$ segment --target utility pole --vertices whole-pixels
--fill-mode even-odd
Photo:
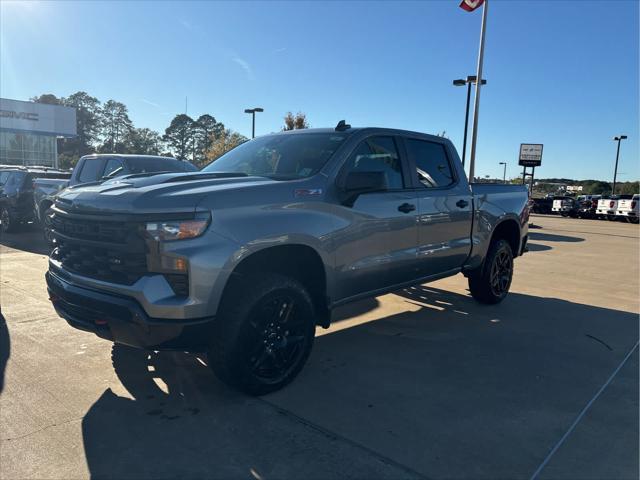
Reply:
[[[469,181],[473,182],[475,171],[475,166],[477,142],[481,87],[482,83],[481,81],[476,81],[474,113],[470,159],[469,172]],[[486,21],[487,17],[489,0],[485,0],[483,4],[483,9],[479,51],[477,71],[477,79],[482,80],[483,76],[482,74],[483,66],[484,49],[486,28]]]
[[[616,159],[615,163],[614,174],[612,190],[612,195],[615,195],[617,176],[618,163],[619,159],[620,147],[621,140],[626,139],[627,139],[627,135],[620,135],[615,137],[614,136],[613,140],[618,142],[617,147]]]

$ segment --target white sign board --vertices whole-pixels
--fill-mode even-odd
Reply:
[[[583,190],[583,186],[572,186],[570,185],[566,187],[566,191],[579,192],[580,192]]]
[[[543,144],[521,144],[520,147],[519,161],[519,165],[524,166],[529,166],[533,167],[541,165],[542,154],[543,150]]]
[[[76,109],[69,107],[6,99],[0,98],[0,130],[71,137],[76,135]]]

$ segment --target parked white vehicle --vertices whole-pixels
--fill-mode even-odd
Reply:
[[[552,212],[561,214],[563,216],[574,216],[576,208],[576,200],[571,197],[560,197],[553,200],[552,208]]]
[[[605,217],[610,220],[614,220],[616,211],[617,203],[618,202],[617,198],[610,198],[606,197],[599,200],[596,211],[596,215],[599,217]]]
[[[623,218],[627,219],[630,223],[638,223],[639,219],[640,201],[640,195],[636,194],[630,199],[620,199],[617,204],[617,216]]]

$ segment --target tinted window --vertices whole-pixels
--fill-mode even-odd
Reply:
[[[431,142],[413,139],[407,139],[406,142],[408,155],[415,163],[419,180],[427,188],[445,187],[453,183],[453,174],[443,145]]]
[[[401,166],[394,139],[391,137],[380,136],[368,138],[359,145],[348,162],[348,171],[377,172],[381,172],[385,173],[387,184],[389,189],[402,189],[404,185]]]
[[[308,177],[318,172],[341,145],[347,135],[337,132],[329,133],[307,133],[285,134],[264,136],[242,144],[220,157],[204,169],[205,172],[241,172],[250,175],[265,176],[282,180]]]
[[[159,172],[163,171],[170,172],[197,171],[197,168],[187,161],[183,161],[175,159],[167,158],[130,157],[126,160],[128,168],[128,173],[135,174],[144,173]]]
[[[7,181],[11,173],[10,171],[1,171],[0,174],[0,186],[5,184]]]
[[[102,168],[101,170],[102,161],[99,159],[91,159],[89,160],[85,160],[78,180],[81,183],[93,182],[99,179],[102,175]]]
[[[106,177],[113,177],[124,174],[123,169],[124,169],[123,164],[121,160],[114,158],[112,158],[107,160],[104,171],[103,176]]]

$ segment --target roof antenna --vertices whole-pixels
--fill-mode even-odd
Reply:
[[[347,124],[346,124],[345,120],[340,120],[335,128],[335,131],[344,131],[351,128],[351,125]]]

